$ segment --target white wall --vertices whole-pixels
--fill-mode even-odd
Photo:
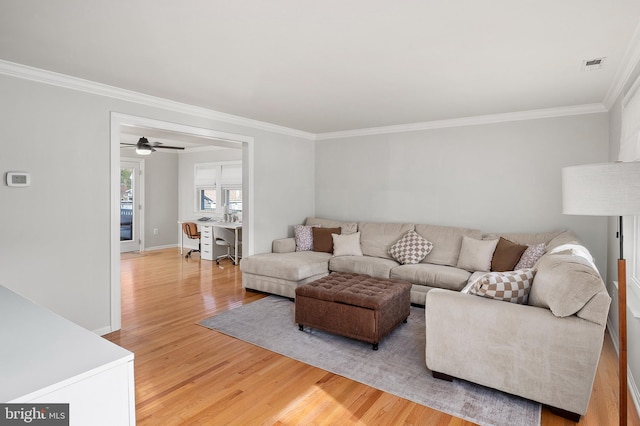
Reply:
[[[110,115],[112,111],[159,120],[254,137],[254,158],[255,198],[251,211],[255,216],[254,251],[269,251],[272,239],[282,236],[291,224],[313,213],[313,158],[314,142],[302,138],[163,109],[4,75],[0,75],[0,143],[2,150],[0,157],[0,173],[4,176],[7,171],[29,171],[32,175],[32,187],[19,189],[0,186],[0,283],[46,307],[91,330],[107,333],[110,323],[110,213],[111,209],[110,178]]]
[[[561,169],[565,166],[608,161],[608,117],[606,113],[584,115],[510,122],[321,141],[316,144],[316,216],[351,220],[411,222],[472,227],[487,232],[521,232],[544,231],[566,228],[576,232],[593,254],[601,271],[606,271],[606,219],[563,215],[561,203]]]

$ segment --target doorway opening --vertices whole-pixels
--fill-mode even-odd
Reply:
[[[247,256],[253,254],[254,238],[254,215],[251,209],[254,197],[254,137],[231,133],[134,116],[120,113],[111,112],[110,155],[111,185],[111,247],[110,254],[111,274],[110,281],[111,285],[110,304],[110,332],[121,329],[120,243],[120,229],[121,225],[120,210],[120,149],[121,127],[136,127],[144,130],[168,132],[186,138],[197,138],[213,146],[232,147],[242,149],[243,188],[242,195],[243,217],[243,253]]]

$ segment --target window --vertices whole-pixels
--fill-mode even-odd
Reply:
[[[216,208],[216,187],[210,188],[198,188],[198,196],[200,208],[199,209],[200,212],[214,212]]]
[[[195,209],[197,213],[214,213],[218,214],[229,213],[237,214],[242,212],[242,164],[239,162],[225,162],[221,163],[196,163],[194,170],[194,183],[196,204]]]
[[[215,212],[217,205],[216,183],[218,172],[218,168],[216,165],[209,163],[200,163],[195,164],[194,175],[194,184],[196,191],[196,212]]]
[[[224,191],[225,195],[225,201],[228,206],[229,213],[242,213],[242,189],[228,189]]]

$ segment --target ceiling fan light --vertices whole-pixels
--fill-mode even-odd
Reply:
[[[137,154],[142,155],[149,155],[154,150],[149,146],[137,146],[135,150]]]

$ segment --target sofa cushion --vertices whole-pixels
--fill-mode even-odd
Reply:
[[[475,294],[479,296],[519,304],[526,304],[535,273],[533,269],[502,272],[491,272],[479,278],[469,290],[469,294]]]
[[[462,237],[465,235],[479,239],[482,237],[482,231],[459,227],[442,226],[423,224],[416,224],[415,231],[433,244],[433,250],[420,262],[426,263],[453,266],[456,267],[462,243]]]
[[[588,260],[580,256],[568,254],[547,254],[541,258],[538,264],[535,281],[530,293],[529,304],[535,306],[549,308],[555,316],[564,317],[573,315],[585,306],[593,296],[605,287],[599,274]]]
[[[332,234],[340,234],[342,228],[338,227],[332,228],[312,227],[313,241],[313,251],[320,252],[333,253],[333,241]]]
[[[516,265],[527,248],[526,245],[517,244],[504,238],[500,237],[491,261],[491,271],[501,272],[508,271],[513,271],[515,266]]]
[[[457,265],[458,268],[464,269],[470,271],[489,271],[491,267],[491,261],[495,250],[499,240],[479,240],[465,235],[463,238]]]
[[[395,243],[390,247],[389,252],[392,258],[402,264],[417,264],[429,254],[433,247],[433,244],[414,231],[411,230],[406,233]]]
[[[557,231],[547,232],[515,233],[493,233],[484,235],[484,239],[494,239],[502,237],[518,244],[529,245],[533,245],[541,243],[549,244],[554,239],[567,231],[564,230],[559,230]]]
[[[356,222],[347,222],[335,220],[308,217],[305,221],[305,225],[314,225],[319,226],[325,228],[330,228],[341,227],[341,234],[349,234],[354,233],[358,230]]]
[[[421,264],[411,265],[403,265],[395,267],[391,270],[390,277],[393,279],[408,281],[414,284],[443,288],[456,291],[463,289],[471,275],[468,271],[445,265]]]
[[[240,264],[242,272],[273,277],[294,281],[299,281],[317,274],[328,273],[328,262],[331,254],[327,253],[310,251],[302,252],[280,253],[266,253],[253,255],[242,259]]]
[[[559,246],[567,244],[575,244],[580,245],[581,243],[575,234],[570,231],[564,231],[547,243],[547,253],[552,251]]]
[[[363,254],[360,245],[360,233],[356,231],[356,233],[344,235],[336,234],[332,234],[334,253],[333,251],[334,256],[363,256]]]
[[[361,245],[362,251],[365,256],[369,256],[382,258],[393,259],[389,254],[389,248],[395,243],[408,231],[414,229],[414,224],[398,223],[389,223],[361,222],[357,226],[361,235]]]
[[[391,270],[399,265],[397,262],[391,259],[386,259],[368,256],[341,256],[337,257],[332,257],[329,262],[329,269],[333,272],[344,272],[360,274],[364,274],[379,278],[389,278]]]

